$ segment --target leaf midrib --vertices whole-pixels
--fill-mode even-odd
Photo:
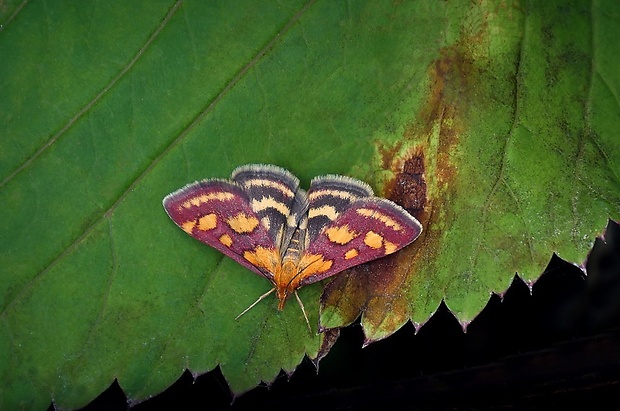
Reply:
[[[80,119],[99,101],[123,78],[142,56],[167,25],[175,14],[183,0],[177,0],[160,24],[134,56],[117,74],[109,83],[105,86],[71,118],[48,140],[28,158],[0,182],[0,189],[13,179],[28,167],[61,137]],[[24,1],[16,13],[23,8]]]

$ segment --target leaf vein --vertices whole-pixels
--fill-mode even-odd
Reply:
[[[182,0],[178,0],[175,4],[169,11],[157,28],[129,62],[110,82],[99,91],[99,93],[87,103],[72,117],[48,140],[28,158],[0,182],[0,188],[5,185],[28,167],[49,148],[57,141],[100,100],[113,88],[136,63],[166,26],[181,4]]]
[[[28,0],[23,0],[21,4],[16,8],[11,16],[6,20],[4,24],[0,25],[0,33],[2,33],[21,11],[23,8],[28,2]]]
[[[87,333],[87,336],[81,348],[76,353],[74,361],[65,365],[65,366],[73,364],[75,367],[79,367],[79,359],[84,357],[84,355],[93,341],[107,310],[110,293],[117,271],[117,262],[116,251],[112,229],[112,224],[110,220],[108,220],[108,234],[110,241],[111,266],[106,284],[105,290],[103,290],[103,296],[99,311],[97,314],[95,319]]]
[[[497,176],[483,206],[481,220],[482,228],[481,232],[485,231],[489,210],[499,186],[505,178],[506,165],[507,161],[507,154],[519,122],[520,110],[520,102],[519,98],[521,89],[521,62],[523,61],[526,47],[526,39],[527,27],[522,27],[523,38],[521,38],[519,55],[515,62],[515,84],[513,94],[514,97],[513,102],[514,109],[513,116],[513,121],[507,134],[504,140],[504,144],[502,148],[502,153],[498,169]],[[481,236],[476,243],[472,257],[472,269],[477,265],[477,257],[482,246],[483,239]],[[527,19],[524,19],[523,25],[526,25]]]
[[[165,356],[164,356],[173,340],[174,342],[180,333],[179,331],[189,323],[189,321],[185,321],[178,321],[177,325],[171,333],[169,333],[166,339],[163,343],[157,363],[152,365],[153,372],[149,373],[148,378],[144,382],[143,387],[148,387],[153,380],[153,378],[157,376],[157,372],[155,372],[156,367],[165,362]],[[212,271],[212,275],[208,276],[205,276],[205,281],[200,294],[195,300],[193,304],[188,308],[183,316],[184,318],[188,319],[192,317],[192,313],[200,310],[199,306],[204,299],[204,297],[209,289],[213,280],[220,268],[222,263],[226,259],[223,254],[220,253],[220,258]],[[187,361],[184,366],[193,374],[189,367],[191,365]],[[211,370],[215,368],[218,364],[215,364]]]

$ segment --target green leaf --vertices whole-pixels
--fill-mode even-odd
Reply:
[[[84,406],[116,378],[131,400],[138,401],[162,391],[187,369],[199,374],[220,366],[235,395],[274,379],[281,369],[291,373],[306,354],[315,360],[325,354],[333,340],[309,334],[300,309],[292,302],[280,313],[273,298],[267,298],[235,322],[234,318],[270,287],[266,281],[184,234],[168,219],[160,203],[165,194],[204,177],[228,177],[234,167],[251,162],[272,163],[288,168],[306,184],[317,174],[338,173],[366,179],[381,193],[411,207],[425,226],[423,236],[401,254],[336,278],[323,298],[322,326],[338,328],[361,314],[368,343],[389,335],[410,319],[421,325],[443,300],[465,325],[482,309],[491,292],[503,292],[517,271],[529,283],[539,277],[553,252],[580,265],[609,218],[619,219],[620,209],[619,85],[618,11],[604,2],[522,3],[350,2],[230,2],[162,1],[122,2],[104,6],[94,2],[9,2],[0,9],[0,202],[4,208],[0,237],[0,408],[43,408],[52,400],[63,409]],[[313,325],[319,320],[320,283],[299,291]],[[423,173],[407,173],[407,166],[422,160]]]
[[[620,77],[614,67],[620,62],[616,48],[609,47],[620,15],[603,4],[574,1],[557,4],[551,2],[516,4],[512,7],[473,6],[462,16],[458,38],[441,46],[433,63],[428,66],[423,96],[412,96],[413,115],[406,113],[395,136],[378,137],[376,161],[371,168],[398,170],[394,173],[381,173],[376,181],[383,181],[386,196],[404,203],[426,202],[417,214],[426,230],[416,243],[397,257],[399,263],[375,261],[376,268],[358,268],[330,283],[326,290],[321,321],[325,329],[350,323],[361,313],[367,343],[387,337],[410,319],[419,327],[429,318],[443,299],[464,327],[479,313],[493,292],[500,294],[507,289],[516,273],[531,286],[545,269],[553,252],[585,269],[585,259],[596,237],[602,233],[608,218],[618,219],[620,212],[620,145],[617,139]],[[405,171],[407,166],[423,159],[426,197],[416,199],[416,189],[402,195],[401,184],[414,184],[419,175]]]

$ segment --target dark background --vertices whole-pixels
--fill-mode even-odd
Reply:
[[[83,410],[124,410],[143,411],[165,409],[299,410],[402,409],[539,409],[566,407],[585,407],[589,409],[616,408],[620,397],[620,226],[610,221],[603,241],[598,239],[587,261],[587,279],[578,268],[555,256],[531,291],[517,276],[503,298],[495,295],[464,334],[459,324],[443,304],[432,318],[416,334],[413,326],[408,324],[391,337],[362,349],[363,336],[359,323],[342,330],[341,336],[328,355],[321,361],[319,373],[307,358],[290,378],[282,373],[271,386],[261,386],[233,400],[219,368],[194,380],[187,370],[167,391],[132,407],[116,382]]]

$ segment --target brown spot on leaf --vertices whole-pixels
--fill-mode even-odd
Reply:
[[[387,145],[383,140],[376,142],[381,168],[391,172],[393,177],[384,182],[384,196],[401,205],[421,222],[424,229],[420,237],[411,245],[389,256],[355,267],[336,277],[325,288],[321,301],[322,307],[331,307],[342,323],[353,322],[361,313],[367,343],[386,337],[402,326],[409,318],[409,291],[419,266],[434,259],[442,227],[451,219],[450,198],[455,194],[458,166],[462,156],[461,140],[467,131],[467,119],[472,106],[477,108],[486,88],[485,67],[488,61],[477,45],[485,42],[488,37],[486,22],[470,31],[465,30],[459,41],[440,50],[437,59],[428,66],[427,73],[429,87],[417,111],[412,113],[400,139]]]
[[[393,147],[383,146],[378,146],[378,150],[382,160],[382,169],[390,169],[392,165],[393,160],[398,154],[402,146],[402,142],[398,141]]]
[[[432,199],[446,196],[456,175],[456,167],[458,152],[457,148],[466,128],[465,119],[476,95],[477,82],[480,78],[480,70],[474,63],[468,43],[473,39],[469,38],[440,50],[440,56],[428,68],[429,87],[426,100],[404,130],[401,140],[390,147],[379,145],[378,150],[383,168],[394,172],[394,178],[385,184],[385,196],[400,204],[418,218],[425,225],[423,211],[425,207],[432,207]]]
[[[394,179],[389,197],[393,201],[400,205],[413,215],[419,218],[426,204],[426,199],[427,191],[426,182],[424,178],[424,160],[422,155],[417,155],[406,160],[401,172],[397,173]]]

